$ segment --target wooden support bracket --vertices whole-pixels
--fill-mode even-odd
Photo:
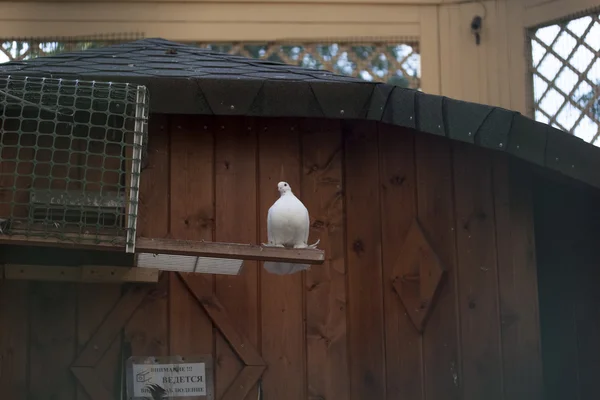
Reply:
[[[160,274],[159,270],[129,267],[95,266],[77,266],[73,267],[61,266],[31,265],[7,264],[3,266],[5,279],[18,280],[28,280],[49,281],[72,282],[118,283],[119,284],[127,282],[148,283],[154,283],[158,282]]]

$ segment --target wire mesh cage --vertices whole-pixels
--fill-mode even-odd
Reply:
[[[36,241],[71,242],[88,245],[108,244],[115,247],[123,247],[127,253],[134,253],[137,221],[140,175],[143,150],[147,142],[148,95],[145,86],[123,83],[12,76],[0,76],[0,236]]]

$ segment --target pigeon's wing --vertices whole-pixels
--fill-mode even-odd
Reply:
[[[267,218],[267,229],[268,243],[270,244],[274,243],[274,235],[272,231],[272,208],[273,207],[269,208]]]
[[[304,243],[308,245],[308,241],[310,230],[310,219],[308,211],[305,206],[304,208],[305,214],[304,230],[302,238]]]

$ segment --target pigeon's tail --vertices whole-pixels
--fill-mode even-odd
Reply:
[[[310,264],[301,264],[282,262],[264,262],[264,268],[270,273],[280,275],[287,275],[296,273],[301,271],[310,269]]]

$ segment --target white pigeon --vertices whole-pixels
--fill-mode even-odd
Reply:
[[[307,209],[304,205],[293,193],[290,185],[286,182],[279,182],[277,187],[281,197],[272,205],[268,211],[267,222],[268,244],[262,246],[271,247],[302,248],[315,248],[319,241],[311,245],[307,244],[309,234],[310,224],[309,214]],[[284,275],[296,273],[310,268],[310,264],[300,264],[284,262],[268,262],[264,262],[264,267],[268,272],[279,275]]]

